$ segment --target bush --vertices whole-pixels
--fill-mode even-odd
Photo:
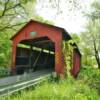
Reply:
[[[78,76],[78,79],[82,79],[82,83],[83,81],[85,85],[85,82],[87,84],[91,87],[89,88],[93,88],[97,89],[97,90],[100,95],[100,70],[97,68],[92,68],[88,67],[90,68],[82,68],[81,71]]]
[[[11,75],[10,74],[10,70],[7,68],[0,68],[0,77],[3,77]]]

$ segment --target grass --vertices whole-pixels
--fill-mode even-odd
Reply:
[[[51,80],[47,80],[47,81],[35,86],[30,88],[31,89],[27,89],[20,92],[18,92],[10,96],[5,96],[7,97],[2,98],[2,100],[100,100],[100,96],[98,91],[99,90],[94,87],[96,86],[92,87],[92,85],[95,84],[95,81],[91,81],[92,79],[94,80],[92,75],[93,73],[95,76],[95,80],[98,80],[100,73],[100,71],[98,71],[94,70],[91,74],[90,76],[89,72],[91,72],[91,70],[85,71],[82,70],[80,74],[79,75],[78,79],[76,79],[76,80],[72,78],[65,80],[60,80],[55,82],[54,80],[50,81]],[[89,76],[86,74],[87,72],[89,75]],[[89,77],[90,79],[86,78]],[[100,83],[100,80],[99,81]]]

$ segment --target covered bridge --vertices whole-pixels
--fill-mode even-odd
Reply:
[[[61,43],[62,45],[62,40],[68,41],[68,40],[72,39],[70,35],[62,28],[51,25],[50,25],[43,23],[37,21],[31,20],[11,38],[12,42],[12,73],[15,74],[22,74],[27,71],[33,71],[47,69],[53,70],[59,74],[63,74],[64,72],[64,66],[65,66],[63,53],[62,52],[62,48]],[[79,71],[80,67],[81,57],[81,55],[78,48],[76,44],[75,45],[76,47],[73,52],[73,64],[71,72],[75,77]]]

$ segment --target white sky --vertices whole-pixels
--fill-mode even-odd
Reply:
[[[65,0],[61,0],[60,5],[60,9],[64,12],[60,13],[62,14],[56,15],[57,9],[53,9],[50,5],[50,3],[48,3],[48,0],[37,0],[37,4],[36,9],[38,15],[43,17],[44,19],[53,21],[55,24],[57,26],[65,28],[68,32],[78,33],[84,30],[84,27],[87,20],[86,19],[82,14],[80,11],[81,10],[72,11],[70,11],[67,9],[73,6],[70,6],[70,4],[65,3]],[[92,2],[95,0],[80,0],[80,4],[82,8],[82,11],[88,11],[91,3]]]

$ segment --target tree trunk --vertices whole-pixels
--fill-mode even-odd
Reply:
[[[100,68],[100,63],[98,51],[95,51],[95,56],[98,66],[99,70]]]
[[[98,49],[97,51],[95,39],[93,39],[93,43],[95,55],[95,57],[99,70],[100,68],[100,63]]]

